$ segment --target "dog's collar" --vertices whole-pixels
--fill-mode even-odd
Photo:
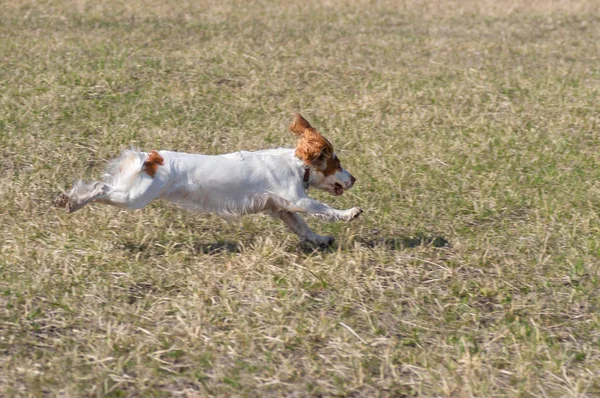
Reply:
[[[306,166],[303,178],[303,187],[305,191],[308,190],[309,186],[310,170],[310,168]]]

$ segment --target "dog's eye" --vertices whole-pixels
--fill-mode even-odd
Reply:
[[[327,158],[327,154],[322,150],[319,154],[316,159],[318,162],[322,162],[326,160]]]

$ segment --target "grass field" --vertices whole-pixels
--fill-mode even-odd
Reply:
[[[594,0],[420,1],[274,1],[4,0],[0,10],[0,396],[448,396],[600,396],[600,3]],[[254,216],[230,223],[212,216],[187,213],[159,202],[135,213],[94,205],[72,215],[51,207],[52,199],[79,177],[99,177],[106,161],[129,146],[215,153],[296,145],[287,127],[297,110],[332,141],[345,167],[358,178],[356,187],[340,198],[313,191],[312,196],[340,208],[361,206],[366,212],[352,224],[309,221],[316,232],[338,236],[331,250],[313,250],[268,217]]]

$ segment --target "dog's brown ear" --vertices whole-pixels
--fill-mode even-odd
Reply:
[[[324,137],[311,127],[304,130],[303,135],[298,139],[295,156],[304,161],[304,164],[311,165],[318,170],[324,170],[326,167],[327,160],[333,156],[333,148],[330,142]]]
[[[309,122],[305,119],[298,113],[294,115],[294,119],[291,125],[290,126],[290,131],[299,136],[303,135],[306,129],[308,129],[312,128],[312,127]]]

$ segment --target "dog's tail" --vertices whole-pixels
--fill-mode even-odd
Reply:
[[[154,150],[148,153],[135,150],[126,150],[120,157],[110,162],[106,172],[103,177],[104,181],[116,188],[129,188],[137,182],[143,173],[153,178],[160,167],[164,164],[164,159],[158,152]]]

